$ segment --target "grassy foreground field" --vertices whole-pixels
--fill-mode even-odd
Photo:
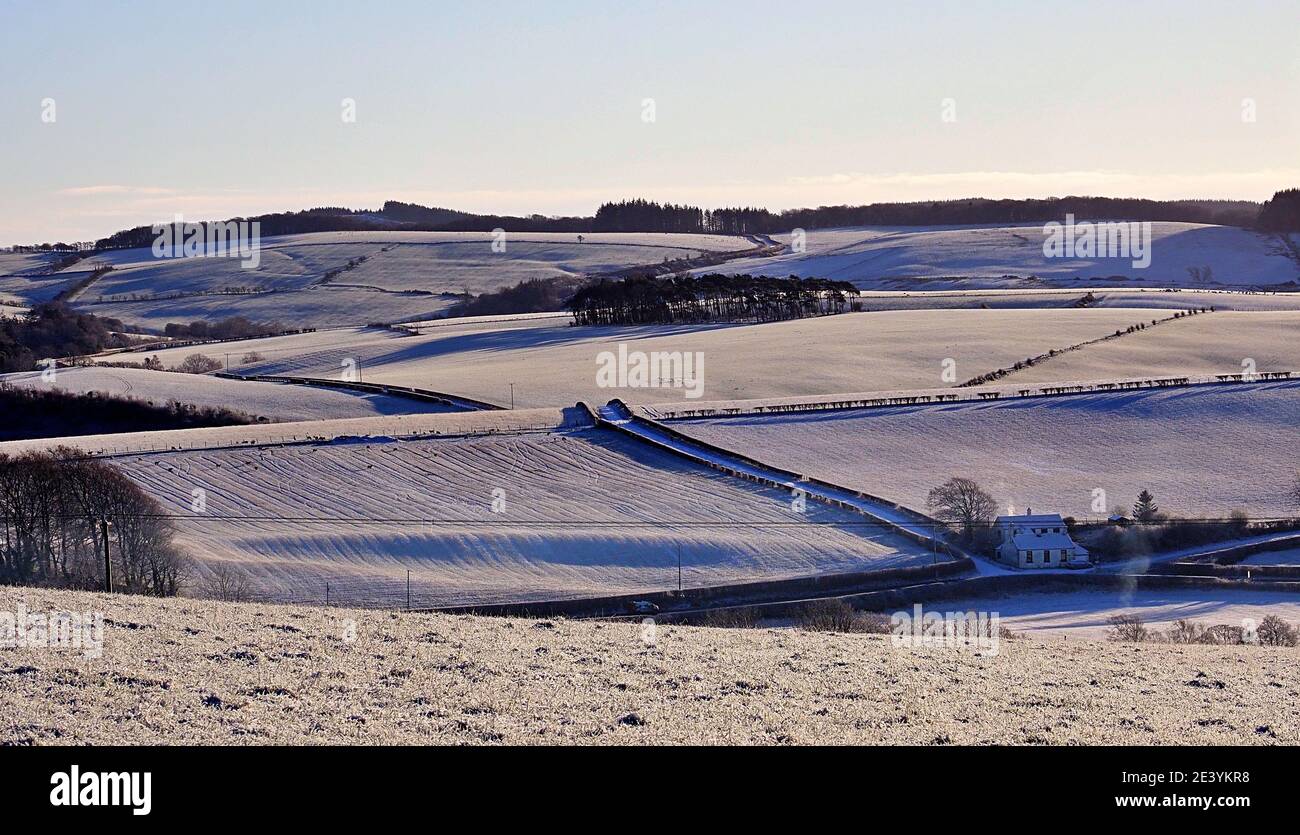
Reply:
[[[46,649],[0,649],[0,744],[577,743],[815,743],[1204,744],[1295,743],[1300,740],[1300,672],[1296,650],[1241,646],[1124,645],[1084,641],[1003,640],[996,655],[982,656],[942,649],[896,649],[882,636],[659,626],[648,644],[639,624],[516,620],[158,599],[0,587],[0,612],[101,611],[105,620],[102,656]]]

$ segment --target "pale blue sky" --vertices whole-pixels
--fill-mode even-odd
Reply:
[[[257,2],[67,2],[0,0],[0,166],[0,244],[93,237],[181,213],[192,219],[323,205],[376,206],[386,197],[480,211],[588,214],[603,200],[632,196],[715,205],[793,206],[972,196],[1038,196],[1079,193],[1165,197],[1264,197],[1300,181],[1300,0],[1209,2],[746,2]],[[356,123],[340,119],[344,97],[356,100]],[[56,121],[42,122],[42,100],[54,99]],[[641,120],[645,98],[655,99],[655,122]],[[1243,98],[1255,101],[1256,121],[1242,120]],[[955,123],[940,118],[947,98],[955,100]]]

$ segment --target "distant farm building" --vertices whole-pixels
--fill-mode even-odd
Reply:
[[[1028,512],[1024,515],[1001,516],[996,519],[996,526],[1000,533],[1000,540],[997,552],[1000,561],[1022,568],[1077,567],[1089,564],[1088,552],[1072,540],[1065,522],[1059,514],[1034,514]]]

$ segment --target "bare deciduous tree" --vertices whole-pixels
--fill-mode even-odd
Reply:
[[[1144,624],[1143,620],[1137,615],[1125,614],[1113,616],[1108,621],[1111,628],[1110,636],[1112,640],[1131,642],[1145,642],[1150,634]]]
[[[1296,646],[1300,641],[1300,630],[1275,615],[1266,615],[1257,628],[1257,636],[1261,644],[1268,646]]]
[[[996,506],[994,499],[973,480],[961,477],[954,477],[944,484],[931,490],[927,498],[927,506],[933,515],[940,520],[960,524],[965,539],[971,539],[978,527],[989,524],[995,516]]]
[[[174,370],[182,373],[201,374],[222,368],[221,362],[202,354],[196,353],[187,356],[179,365],[175,366]]]

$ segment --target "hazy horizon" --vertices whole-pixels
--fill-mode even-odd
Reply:
[[[590,215],[600,202],[635,197],[705,206],[757,205],[773,209],[916,200],[1080,195],[1161,199],[1263,199],[1300,181],[1293,148],[1300,131],[1300,56],[1294,48],[1300,5],[1265,1],[1233,3],[1231,16],[1186,4],[1094,2],[1086,15],[1026,2],[928,4],[928,13],[875,3],[660,5],[647,10],[578,2],[469,8],[393,2],[382,13],[331,3],[223,6],[223,27],[198,3],[101,5],[6,1],[0,67],[9,83],[0,92],[0,149],[12,164],[0,203],[0,245],[91,239],[171,218],[210,219],[333,205],[376,209],[387,198],[488,214]],[[53,14],[61,21],[56,36],[31,36]]]

